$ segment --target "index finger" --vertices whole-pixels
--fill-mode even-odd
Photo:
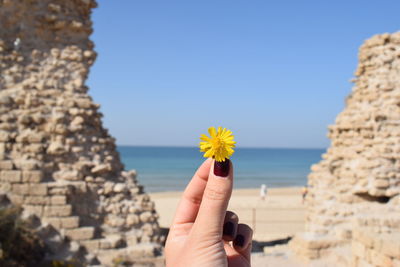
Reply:
[[[205,160],[202,164],[198,169],[186,188],[183,194],[177,209],[173,222],[173,224],[193,223],[197,216],[202,199],[205,188],[207,183],[211,165],[211,158]]]

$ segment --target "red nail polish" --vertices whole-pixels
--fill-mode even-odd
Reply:
[[[234,246],[236,246],[243,247],[245,243],[245,239],[243,235],[239,234],[239,236],[238,234],[233,242]]]
[[[214,166],[214,174],[217,176],[223,177],[227,177],[229,175],[230,165],[230,160],[228,159],[224,159],[226,160],[221,162],[215,161]]]
[[[223,225],[223,235],[226,236],[230,236],[232,238],[236,237],[234,236],[235,232],[235,224],[232,222],[229,221],[227,222]]]

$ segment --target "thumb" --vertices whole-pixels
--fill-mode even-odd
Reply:
[[[222,238],[222,228],[227,208],[232,191],[233,181],[233,167],[230,160],[228,158],[223,162],[213,161],[206,186],[203,195],[199,210],[193,229],[194,234],[202,236],[213,236]]]

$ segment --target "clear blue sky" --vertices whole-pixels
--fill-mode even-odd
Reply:
[[[335,116],[344,108],[344,98],[349,94],[352,86],[349,82],[356,68],[358,48],[364,40],[375,34],[400,30],[400,1],[325,1],[205,0],[199,1],[99,0],[99,7],[93,12],[94,30],[92,37],[99,55],[89,75],[90,93],[96,102],[101,104],[101,111],[104,115],[103,122],[120,144],[131,145],[196,146],[200,133],[205,133],[209,126],[223,126],[233,130],[239,147],[266,147],[323,148],[330,144],[326,137],[327,125],[334,123]]]

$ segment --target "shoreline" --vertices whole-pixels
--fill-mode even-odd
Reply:
[[[277,187],[275,188],[269,188],[267,194],[266,198],[263,202],[259,196],[259,188],[245,189],[234,189],[231,198],[228,209],[236,213],[239,217],[239,223],[245,223],[252,227],[254,231],[253,239],[259,241],[268,241],[287,238],[293,236],[296,232],[300,232],[304,230],[305,211],[305,207],[302,203],[301,187]],[[169,228],[171,223],[180,198],[183,192],[179,191],[170,191],[166,192],[148,193],[155,204],[156,210],[159,215],[159,225],[164,228]]]

